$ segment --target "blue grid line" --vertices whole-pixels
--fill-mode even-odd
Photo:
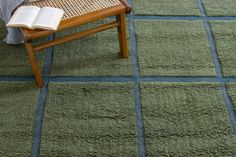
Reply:
[[[216,72],[217,74],[217,78],[221,79],[220,80],[224,77],[223,74],[221,67],[220,61],[219,60],[215,43],[215,41],[209,21],[205,20],[204,19],[204,24],[206,32],[208,37],[208,41],[210,46],[213,60],[215,67]],[[236,114],[233,107],[232,102],[229,95],[226,84],[219,81],[220,82],[220,86],[223,98],[224,98],[225,106],[227,110],[232,127],[234,135],[236,136]],[[201,12],[203,17],[205,17],[207,16],[205,10],[203,6],[202,0],[198,0],[198,6]]]
[[[215,43],[215,40],[214,40],[212,32],[211,27],[208,21],[206,20],[204,20],[204,24],[208,39],[208,41],[210,46],[213,62],[214,62],[215,68],[217,75],[218,78],[223,78],[223,76],[220,62],[218,56]]]
[[[142,111],[141,100],[141,93],[139,77],[139,68],[137,52],[137,45],[135,32],[134,19],[134,15],[132,11],[131,14],[129,16],[129,29],[131,44],[131,52],[133,68],[134,82],[135,83],[134,90],[135,107],[136,119],[137,138],[139,155],[141,157],[145,157],[146,155],[146,149],[144,135],[144,128]],[[129,3],[132,4],[132,0],[129,0]]]
[[[223,83],[236,82],[236,77],[229,77],[219,78],[212,76],[141,76],[134,78],[136,77],[130,76],[50,76],[52,77],[48,77],[45,79],[49,82],[132,82],[136,80],[136,81],[151,82],[221,82]],[[7,76],[6,77],[2,76],[1,75],[0,80],[1,81],[18,81],[22,82],[31,81],[35,81],[34,76],[32,76],[26,77],[28,76],[23,77]]]
[[[151,15],[136,15],[135,14],[134,19],[138,19],[143,20],[141,19],[152,20],[190,20],[188,21],[197,20],[236,20],[236,16],[210,16],[212,17],[204,16],[167,16]]]
[[[158,82],[202,82],[200,81],[207,82],[221,82],[223,83],[236,82],[236,77],[232,76],[227,77],[219,78],[212,76],[141,76],[134,78],[136,77],[130,76],[49,76],[51,77],[47,77],[47,81],[52,82],[71,82],[69,81],[76,82],[96,82],[94,81],[101,82],[128,82],[138,80],[138,81],[151,82],[149,81]],[[0,82],[3,81],[18,81],[22,82],[31,81],[35,81],[35,80],[34,76],[22,76],[24,77],[18,76],[0,76]]]
[[[230,121],[231,121],[234,135],[236,135],[236,116],[235,111],[233,106],[232,101],[229,95],[227,87],[225,83],[221,83],[220,87],[221,87],[222,94],[224,98],[226,107],[229,115]]]
[[[223,17],[219,16],[214,16],[216,17],[210,16],[212,17],[207,16],[206,19],[207,20],[236,20],[236,16],[221,16]]]
[[[140,77],[140,81],[147,82],[220,82],[218,81],[220,80],[215,77],[200,77],[194,76],[190,77],[186,76],[182,76],[178,77],[179,76],[170,77],[166,76],[168,77],[162,76],[164,77],[152,77],[148,76],[146,77]]]
[[[52,68],[53,57],[54,47],[51,47],[47,49],[46,50],[45,62],[43,72],[43,77],[45,77],[44,80],[48,78],[49,77],[50,77],[51,68]],[[55,34],[51,35],[48,37],[48,40],[52,40],[55,39]]]
[[[128,77],[114,76],[116,77],[102,76],[93,77],[87,76],[89,77],[83,76],[65,76],[63,77],[51,77],[49,81],[52,82],[129,82],[133,81],[132,82],[138,81],[137,82],[143,81],[141,82],[219,82],[219,80],[218,78],[211,76],[172,76],[150,76]],[[222,78],[221,80],[220,78],[220,82],[236,82],[236,78]]]
[[[235,77],[224,77],[223,79],[225,83],[230,82],[235,82]]]
[[[55,76],[57,77],[51,77],[49,81],[52,82],[96,82],[94,81],[99,82],[129,82],[134,80],[133,77],[129,76],[131,77],[126,76],[128,77],[122,77],[121,75],[121,77],[100,76],[76,76],[78,77],[74,76],[65,76],[59,77]]]
[[[31,157],[39,157],[40,149],[41,138],[42,128],[43,118],[45,106],[47,93],[47,84],[41,89],[40,94],[40,95],[39,99],[36,113],[35,126],[34,136],[31,152]]]
[[[46,80],[44,80],[44,87],[41,89],[39,98],[38,103],[36,114],[35,125],[35,129],[34,138],[31,151],[31,157],[39,157],[40,151],[41,136],[42,132],[43,119],[45,106],[47,97],[48,89],[48,82],[47,77],[51,76],[50,75],[51,68],[53,55],[53,48],[49,48],[45,50],[46,55],[45,58],[45,59],[43,71],[43,76],[44,74]],[[48,40],[50,40],[54,39],[55,35],[50,35],[48,38]]]
[[[0,76],[0,81],[34,81],[35,80],[34,76]]]
[[[206,17],[206,12],[204,6],[203,8],[203,4],[202,0],[198,0],[198,7],[201,12],[202,16],[205,17]]]

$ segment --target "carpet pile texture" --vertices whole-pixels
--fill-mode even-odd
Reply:
[[[27,156],[42,157],[236,157],[236,50],[235,46],[236,36],[236,0],[129,0],[133,8],[132,13],[127,16],[127,35],[130,55],[128,59],[122,59],[119,54],[119,45],[116,29],[105,31],[64,44],[60,45],[37,54],[44,78],[45,86],[41,90],[35,87],[32,71],[24,45],[7,45],[2,40],[6,34],[5,24],[0,20],[0,157],[23,157]],[[91,28],[116,19],[113,17],[61,32],[55,33],[57,37]],[[35,43],[43,42],[48,39],[44,38]]]

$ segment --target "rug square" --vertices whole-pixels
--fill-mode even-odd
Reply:
[[[17,82],[0,82],[0,157],[21,156],[30,156],[33,139],[34,129],[34,125],[37,102],[39,98],[39,90],[35,88],[34,83],[30,82],[24,82],[26,83],[21,82],[15,83]]]
[[[236,14],[236,1],[234,0],[202,0],[203,2],[204,7],[206,11],[206,14],[209,16],[235,16]]]
[[[54,52],[54,56],[52,70],[52,76],[109,76],[132,76],[132,67],[131,54],[128,59],[124,59],[120,56],[119,51],[120,53],[118,38],[116,29],[113,29],[94,34],[90,36],[84,37],[79,39],[62,45],[56,46]],[[104,20],[105,21],[100,21],[96,23],[86,24],[88,25],[81,26],[75,29],[67,30],[66,32],[58,33],[57,36],[59,37],[68,34],[73,33],[80,32],[84,30],[89,29],[104,23],[108,21]]]
[[[213,83],[141,83],[141,98],[143,115],[145,132],[145,138],[148,156],[158,156],[162,157],[167,156],[185,156],[189,157],[196,156],[235,156],[236,140],[234,137],[232,127],[224,104],[224,100],[221,93],[219,84]]]
[[[104,157],[109,156],[128,156],[133,157],[137,156],[137,149],[136,138],[134,101],[133,90],[133,83],[50,83],[48,96],[46,104],[42,134],[41,151],[41,156],[99,156]]]
[[[236,21],[212,21],[210,22],[211,24],[212,30],[215,40],[217,52],[219,57],[223,73],[224,76],[236,76],[236,56],[235,52],[236,52],[235,42],[236,30],[235,32],[236,25]]]
[[[24,46],[24,44],[14,45],[10,45],[5,43],[3,40],[7,33],[6,28],[4,23],[0,19],[0,57],[0,76],[26,76],[33,75],[33,71],[32,73],[30,62],[29,63],[27,52]],[[39,61],[39,64],[42,68],[43,64],[44,58],[44,53],[39,53],[38,52],[37,57]]]
[[[191,15],[195,15],[200,16],[201,14],[200,10],[198,9],[197,0],[134,0],[133,3],[133,10],[135,14],[142,15],[140,14],[149,15]]]
[[[135,26],[137,38],[137,44],[138,60],[140,68],[140,74],[147,76],[155,76],[153,75],[162,76],[216,76],[215,72],[214,65],[212,61],[211,53],[203,23],[202,21],[166,21],[160,20],[156,21],[146,20],[135,20]]]

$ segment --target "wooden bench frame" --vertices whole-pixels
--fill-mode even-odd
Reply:
[[[131,9],[129,5],[126,0],[120,0],[121,4],[120,5],[101,10],[102,11],[97,11],[80,16],[65,20],[62,21],[59,26],[57,32],[74,27],[75,27],[91,22],[106,18],[114,15],[117,19],[112,22],[108,23],[95,28],[89,29],[82,32],[76,33],[60,38],[55,39],[38,45],[32,45],[32,41],[39,38],[50,35],[56,32],[53,31],[41,30],[32,30],[21,28],[21,30],[24,36],[25,44],[30,62],[35,78],[35,82],[38,87],[42,88],[44,85],[42,76],[40,68],[36,57],[36,53],[41,50],[61,44],[89,35],[102,31],[113,28],[117,27],[119,41],[120,53],[123,58],[128,58],[128,50],[126,34],[126,23],[125,14],[130,13]]]

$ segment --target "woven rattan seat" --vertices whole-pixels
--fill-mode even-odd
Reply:
[[[41,7],[43,7],[47,6],[59,8],[65,11],[65,13],[63,19],[69,19],[75,17],[76,17],[93,12],[105,9],[111,7],[117,6],[121,4],[122,3],[118,0],[44,0],[42,1],[38,1],[30,3],[22,4],[25,5],[33,5]]]
[[[35,76],[35,82],[38,87],[43,87],[43,81],[40,68],[39,68],[37,59],[35,55],[38,51],[60,44],[74,40],[88,35],[116,27],[118,32],[119,43],[120,49],[120,53],[123,58],[128,58],[128,51],[126,35],[126,25],[125,14],[130,12],[131,8],[126,0],[42,0],[37,2],[24,3],[21,5],[27,6],[32,5],[42,7],[48,6],[53,7],[60,8],[65,11],[63,18],[56,32],[75,27],[91,22],[92,22],[112,16],[116,16],[116,20],[85,31],[76,33],[63,37],[56,39],[54,39],[38,45],[33,45],[32,42],[34,40],[55,33],[55,31],[43,30],[31,30],[24,28],[20,28],[25,38],[25,45],[28,52],[29,59]]]

